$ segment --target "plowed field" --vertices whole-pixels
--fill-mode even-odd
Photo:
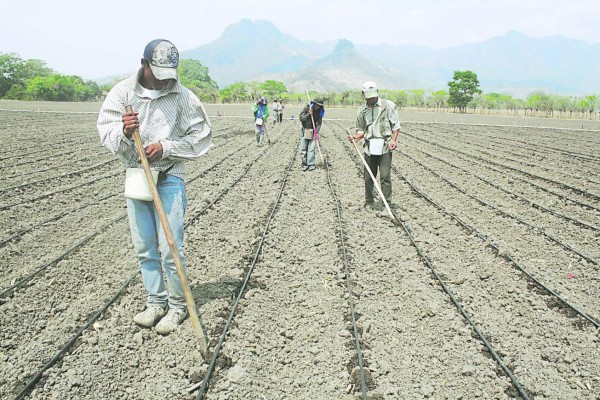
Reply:
[[[363,166],[358,154],[346,137],[345,128],[353,125],[355,109],[327,109],[315,171],[301,171],[298,150],[300,127],[297,107],[287,106],[283,124],[268,124],[268,141],[257,147],[249,106],[206,106],[213,124],[214,148],[201,160],[187,165],[186,257],[189,269],[189,281],[210,347],[208,355],[201,354],[189,319],[169,337],[134,325],[132,316],[144,308],[145,296],[130,238],[123,193],[124,169],[100,143],[95,125],[100,104],[0,103],[0,398],[46,399],[423,399],[600,399],[600,272],[600,131],[590,122],[540,120],[404,113],[398,151],[393,155],[393,219],[380,201],[377,210],[364,208]]]

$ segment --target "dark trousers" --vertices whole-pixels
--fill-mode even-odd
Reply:
[[[364,154],[365,160],[374,176],[376,179],[379,171],[381,184],[380,187],[387,202],[390,203],[392,198],[392,186],[390,174],[391,173],[392,157],[392,152],[390,152],[377,156]],[[365,166],[364,172],[365,188],[365,201],[371,204],[374,200],[374,183]]]

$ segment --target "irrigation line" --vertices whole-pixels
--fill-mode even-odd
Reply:
[[[513,386],[524,400],[529,400],[529,397],[510,369],[505,364],[501,357],[499,356],[475,323],[471,319],[466,311],[457,299],[433,266],[431,262],[420,247],[418,246],[406,224],[398,219],[403,229],[409,238],[422,260],[431,271],[438,282],[461,314],[478,336],[494,359],[511,381]]]
[[[58,167],[56,166],[47,166],[46,168],[35,170],[30,170],[26,172],[14,174],[9,176],[3,177],[6,179],[11,179],[28,176],[29,175],[38,174],[52,170],[56,169]],[[79,163],[83,161],[89,160],[90,156],[85,156],[87,157],[83,157],[76,160],[70,161],[72,164]],[[38,161],[37,159],[36,162]]]
[[[470,157],[474,158],[483,162],[488,163],[520,173],[533,178],[542,180],[566,188],[587,197],[589,197],[600,201],[600,196],[595,194],[561,182],[521,170],[520,169],[496,162],[458,150],[416,137],[412,135],[405,133],[405,135],[419,141],[454,152]]]
[[[90,206],[98,204],[100,202],[112,197],[116,196],[116,193],[111,194],[78,207],[76,207],[54,216],[39,223],[31,226],[27,228],[22,229],[11,236],[7,238],[0,241],[0,248],[4,246],[7,243],[17,238],[34,229],[42,226],[50,222],[56,221],[64,216],[80,210]]]
[[[428,267],[444,291],[448,296],[454,305],[483,343],[492,357],[511,381],[513,386],[524,400],[529,400],[530,398],[525,391],[512,372],[505,364],[501,357],[496,352],[493,347],[482,333],[479,328],[472,320],[466,311],[438,273],[429,259],[418,245],[415,240],[407,224],[400,219],[396,212],[392,210],[394,216],[408,237],[411,243],[416,250],[423,263]],[[348,149],[345,145],[344,148]]]
[[[76,151],[69,151],[59,154],[61,155],[53,154],[44,157],[36,158],[32,160],[21,161],[13,164],[9,165],[0,166],[0,170],[5,169],[11,168],[23,165],[35,163],[38,163],[45,160],[55,158],[60,158],[70,154],[76,153]]]
[[[51,367],[58,361],[59,361],[64,353],[71,348],[76,341],[83,333],[87,329],[120,297],[130,284],[135,277],[140,273],[139,269],[131,275],[122,286],[74,335],[73,335],[69,341],[65,343],[61,349],[32,377],[16,396],[14,400],[19,400],[23,399],[42,377],[43,373]]]
[[[490,208],[502,215],[507,216],[532,229],[536,232],[545,236],[562,247],[576,254],[587,261],[596,265],[600,265],[597,261],[575,249],[570,245],[561,241],[543,230],[516,216],[504,211],[488,202],[475,196],[460,188],[446,178],[443,177],[429,167],[419,161],[408,155],[404,154],[405,157],[420,165],[420,166],[429,171],[443,181],[463,194],[475,200],[481,204]]]
[[[107,161],[106,161],[87,167],[83,169],[45,178],[39,180],[9,187],[0,188],[0,193],[11,190],[15,190],[25,188],[25,187],[35,185],[52,180],[69,177],[83,173],[93,169],[97,169],[114,162],[118,160],[112,159]]]
[[[24,284],[49,267],[64,259],[68,255],[73,252],[104,231],[109,226],[119,221],[127,216],[127,212],[120,214],[116,217],[78,242],[71,246],[61,254],[50,261],[37,268],[31,273],[20,279],[14,284],[0,292],[0,298],[12,292],[17,288],[24,285]]]
[[[540,144],[535,144],[509,137],[486,135],[485,138],[490,140],[491,143],[496,143],[505,146],[507,141],[512,146],[524,151],[531,152],[538,152],[544,155],[551,156],[556,156],[552,153],[559,153],[570,157],[579,159],[583,161],[600,161],[599,157],[583,153],[577,153],[562,149]],[[464,131],[460,133],[462,138],[465,135],[475,138],[479,138],[481,137]],[[515,145],[515,143],[519,143],[522,145]],[[541,149],[545,150],[545,152],[539,151]]]
[[[462,167],[453,164],[448,161],[426,152],[418,148],[418,151],[449,166],[464,172],[480,180],[493,187],[519,199],[524,203],[528,204],[533,207],[580,226],[595,231],[600,231],[600,228],[596,226],[580,220],[565,215],[550,209],[517,193],[504,188],[501,186]],[[404,151],[402,154],[408,156]]]
[[[118,175],[122,175],[122,171],[116,173],[102,176],[97,178],[92,179],[81,184],[76,185],[50,192],[44,194],[39,196],[23,200],[15,203],[3,205],[0,206],[0,210],[3,210],[27,203],[31,203],[54,195],[72,190],[86,186],[101,180],[114,177]]]
[[[600,208],[594,206],[586,203],[584,203],[544,187],[531,181],[518,176],[513,175],[512,178],[534,187],[546,193],[556,196],[565,201],[571,202],[587,209],[596,211],[600,212]],[[474,161],[466,159],[468,158],[459,154],[456,157],[464,161],[477,167],[484,167],[493,171],[500,174],[505,174],[505,172],[492,166],[484,164],[479,164]]]
[[[348,296],[348,304],[350,309],[353,329],[353,334],[355,341],[355,346],[357,353],[358,366],[360,371],[360,376],[362,396],[363,400],[367,399],[366,389],[367,389],[362,350],[359,337],[355,308],[352,292],[351,283],[346,246],[342,221],[342,213],[339,200],[332,183],[329,165],[329,157],[327,156],[324,164],[327,172],[327,180],[331,194],[335,202],[338,223],[340,242],[342,252],[345,277]]]
[[[52,359],[43,366],[25,386],[19,393],[15,400],[21,400],[30,391],[41,378],[43,373],[58,361],[67,350],[74,344],[76,340],[83,332],[86,329],[102,315],[126,289],[134,278],[140,271],[139,269],[129,277],[122,286],[104,306],[81,328],[77,332],[55,355]],[[246,174],[249,169],[249,166],[245,171],[236,181],[217,196],[217,200],[230,190],[230,188],[234,185]],[[236,152],[233,152],[228,155],[217,163],[201,173],[196,178],[215,167]],[[216,203],[216,199],[201,211],[203,212]],[[259,157],[256,158],[255,161],[267,152],[268,148],[266,148]],[[184,227],[184,230],[189,225],[189,221]]]
[[[269,228],[272,220],[278,208],[293,164],[297,156],[296,145],[292,145],[292,156],[286,170],[281,184],[279,193],[274,202],[273,206],[265,224],[260,240],[256,248],[253,260],[249,268],[243,283],[240,289],[237,297],[233,305],[218,342],[214,350],[208,367],[203,379],[202,383],[196,396],[196,400],[203,399],[216,365],[217,358],[218,358],[230,326],[240,301],[244,293],[250,279],[252,273],[257,262]]]
[[[507,252],[501,251],[500,246],[492,241],[491,238],[478,231],[475,227],[465,222],[459,217],[432,199],[420,189],[415,186],[411,181],[394,166],[392,168],[398,176],[402,178],[411,188],[415,192],[437,208],[453,219],[470,233],[473,233],[491,248],[496,251],[497,255],[502,257],[514,265],[515,268],[526,276],[531,281],[548,293],[556,298],[565,306],[569,308],[585,319],[597,328],[600,327],[598,320],[592,317],[567,301],[526,270],[514,257]]]

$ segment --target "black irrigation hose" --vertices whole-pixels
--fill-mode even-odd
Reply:
[[[127,216],[127,212],[120,214],[116,217],[78,242],[71,246],[61,254],[50,261],[35,269],[35,271],[27,275],[9,287],[4,289],[0,293],[0,298],[12,292],[17,288],[22,286],[27,282],[51,266],[64,259],[68,255],[73,252],[92,239],[104,231],[109,226],[119,221]]]
[[[107,310],[109,306],[115,302],[127,288],[131,282],[140,272],[139,269],[131,275],[117,292],[87,321],[55,355],[32,377],[16,396],[15,400],[22,400],[41,378],[44,372],[51,367],[58,361],[59,361],[64,353],[71,348],[76,341],[83,333],[87,329]]]
[[[27,172],[19,173],[4,177],[5,179],[9,179],[20,178],[31,175],[43,173],[58,168],[55,166],[51,165],[44,168],[36,170],[28,170]],[[79,163],[83,161],[89,160],[90,159],[89,155],[69,162],[74,164]]]
[[[83,332],[86,329],[102,315],[108,308],[123,292],[129,285],[133,279],[140,271],[139,269],[130,276],[122,286],[120,290],[116,292],[110,300],[81,328],[77,332],[61,349],[53,358],[40,369],[18,394],[15,400],[20,400],[31,390],[40,379],[43,373],[58,361],[67,350],[74,344],[76,340]],[[216,198],[219,199],[246,174],[249,169],[248,167],[240,178],[239,178]],[[231,153],[224,158],[198,175],[197,178],[221,163],[226,159],[230,157],[233,153]],[[210,205],[204,208],[203,212],[212,205],[217,201],[213,201]],[[266,148],[260,156],[256,160],[266,153],[267,149]],[[187,223],[184,228],[188,225]]]
[[[507,140],[510,144],[510,145],[524,151],[528,151],[537,152],[546,156],[553,156],[553,152],[558,153],[584,161],[600,161],[600,158],[598,157],[583,153],[574,153],[566,150],[540,144],[534,144],[521,140],[499,136],[486,135],[485,138],[490,140],[491,143],[496,143],[504,145]],[[477,135],[470,134],[463,131],[460,136],[465,134],[472,137],[478,138]],[[515,145],[515,143],[519,143],[522,145]],[[545,151],[540,151],[541,149]]]
[[[496,352],[493,347],[488,341],[475,323],[471,319],[466,311],[455,297],[453,293],[435,269],[430,261],[423,252],[414,239],[408,227],[404,222],[400,221],[401,226],[409,238],[422,260],[431,271],[440,285],[464,318],[476,333],[494,359],[511,381],[513,386],[524,400],[529,400],[529,397],[510,369],[505,364],[500,356]]]
[[[490,208],[500,214],[511,218],[545,236],[565,249],[574,253],[589,262],[596,265],[600,265],[597,261],[575,249],[569,244],[565,243],[528,222],[516,216],[506,212],[484,200],[477,197],[460,188],[456,185],[440,175],[429,167],[417,160],[406,154],[404,154],[405,157],[420,165],[420,166],[429,171],[436,176],[461,193],[473,199],[481,204]]]
[[[559,171],[549,168],[533,163],[527,162],[520,159],[516,159],[501,155],[496,154],[489,151],[494,149],[487,146],[482,145],[478,144],[474,144],[470,141],[463,141],[463,143],[473,146],[475,151],[479,153],[489,155],[489,156],[501,159],[521,165],[524,165],[529,167],[541,169],[547,172],[561,174],[567,177],[574,179],[579,179],[579,177],[573,175],[567,172]],[[599,182],[587,176],[587,181],[594,184],[600,184]],[[516,155],[512,152],[506,150],[505,154],[510,154],[514,156],[521,157],[521,155]]]
[[[341,247],[343,258],[343,262],[346,281],[346,285],[348,296],[348,303],[351,313],[353,333],[355,340],[355,346],[357,353],[358,366],[360,371],[360,376],[362,396],[363,400],[367,399],[366,389],[367,389],[365,373],[363,362],[362,348],[360,342],[357,324],[355,308],[353,299],[346,247],[344,236],[340,203],[332,183],[329,165],[329,157],[327,156],[324,163],[327,171],[327,181],[333,198],[335,202],[339,229],[339,234]]]
[[[462,220],[462,219],[432,199],[426,194],[418,188],[403,174],[394,166],[391,168],[410,186],[412,190],[453,219],[470,233],[474,233],[478,237],[490,247],[496,251],[497,255],[502,257],[514,265],[515,268],[526,276],[529,280],[533,282],[539,287],[556,298],[565,306],[569,308],[585,319],[597,328],[600,327],[600,323],[595,319],[568,302],[530,273],[522,266],[518,262],[514,257],[506,252],[502,252],[498,244],[491,242],[490,238],[477,230],[476,228]]]
[[[512,176],[512,178],[534,187],[544,192],[555,196],[561,199],[578,205],[584,208],[600,212],[600,208],[579,201],[544,187],[535,183],[530,180],[527,180],[518,176]],[[476,162],[466,159],[464,156],[458,155],[456,157],[468,163],[472,164],[476,166],[482,166],[500,174],[506,173],[492,166],[488,165],[478,164]]]
[[[0,193],[11,190],[21,189],[26,187],[35,185],[52,180],[66,177],[70,177],[76,175],[92,170],[100,168],[106,165],[117,161],[117,159],[112,159],[84,168],[80,170],[74,171],[69,172],[58,175],[45,178],[35,181],[13,186],[2,188],[0,188]]]
[[[550,209],[542,205],[515,192],[506,189],[499,185],[464,168],[453,164],[448,161],[424,151],[418,148],[420,152],[449,166],[469,174],[493,187],[519,199],[524,203],[541,210],[585,228],[596,231],[600,231],[600,228],[596,226],[574,218],[572,218],[563,214]],[[407,155],[404,152],[402,154]]]
[[[505,364],[500,356],[496,352],[493,347],[488,341],[479,329],[477,325],[473,322],[465,310],[433,266],[428,258],[417,244],[412,235],[407,225],[392,211],[393,215],[400,224],[415,249],[424,263],[430,270],[446,294],[448,295],[452,302],[480,339],[496,362],[510,379],[513,386],[524,400],[529,400],[530,398],[527,394],[510,369]]]
[[[514,171],[536,179],[542,180],[568,189],[582,195],[596,200],[600,200],[600,196],[576,187],[548,178],[544,177],[513,167],[487,159],[445,146],[405,133],[405,135],[415,140],[424,142],[434,146],[439,147],[460,154],[477,159],[481,161]]]
[[[20,230],[9,237],[0,241],[0,248],[4,246],[7,243],[17,238],[34,229],[42,226],[50,222],[56,221],[64,216],[83,209],[96,204],[109,198],[116,196],[117,194],[113,193],[75,208],[73,208],[59,214],[49,218],[39,223]]]
[[[202,383],[196,396],[196,400],[204,399],[204,395],[207,389],[216,365],[217,358],[218,358],[230,326],[240,301],[244,293],[250,279],[252,273],[257,262],[271,222],[277,210],[283,194],[293,164],[296,158],[296,143],[293,146],[293,156],[292,156],[280,186],[280,190],[265,224],[261,238],[257,246],[253,260],[249,268],[244,281],[240,289],[237,297],[233,305],[229,316],[226,322],[217,344],[214,350],[208,367],[203,379]]]
[[[122,171],[113,174],[105,175],[100,177],[89,180],[81,184],[76,185],[50,192],[44,194],[39,196],[23,200],[15,203],[2,205],[0,206],[0,210],[4,210],[20,205],[37,201],[54,195],[72,190],[89,185],[98,181],[105,179],[114,177],[118,175],[122,175]]]

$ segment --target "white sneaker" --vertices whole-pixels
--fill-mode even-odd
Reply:
[[[166,310],[159,306],[148,306],[144,311],[139,313],[135,315],[133,319],[135,323],[139,325],[144,327],[149,328],[155,325],[157,321],[161,319],[166,313]]]
[[[181,323],[186,319],[187,315],[187,310],[183,309],[176,309],[170,308],[166,316],[162,318],[155,328],[158,333],[166,335],[176,330]]]

